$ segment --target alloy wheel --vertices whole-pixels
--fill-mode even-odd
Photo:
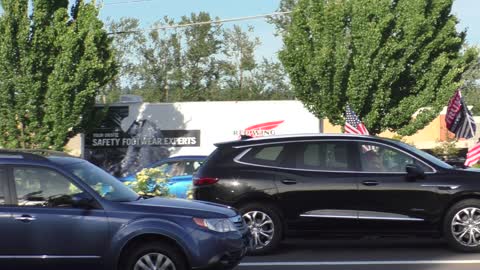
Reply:
[[[273,221],[270,216],[263,212],[259,211],[251,211],[244,214],[243,217],[252,234],[253,238],[253,243],[254,249],[261,249],[269,245],[273,238],[274,234],[274,225]]]
[[[173,262],[166,256],[160,253],[149,253],[139,258],[134,267],[134,270],[176,270],[176,268]]]
[[[465,246],[470,247],[475,247],[480,246],[480,209],[473,207],[469,207],[461,210],[454,216],[451,225],[451,230],[454,237],[457,242]]]

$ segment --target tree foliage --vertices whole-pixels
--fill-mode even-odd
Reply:
[[[231,87],[236,88],[241,92],[245,86],[245,79],[246,73],[252,72],[257,66],[254,53],[256,48],[260,45],[260,40],[257,38],[251,39],[249,34],[253,33],[253,28],[249,27],[248,32],[243,31],[240,26],[236,25],[231,29],[227,29],[224,33],[225,42],[224,51],[225,56],[232,61],[227,62],[225,66],[227,69],[227,74],[230,75],[230,80],[227,81]]]
[[[474,63],[463,75],[463,79],[464,83],[462,86],[462,93],[467,104],[468,105],[473,107],[472,111],[474,115],[480,115],[480,56]]]
[[[274,16],[268,19],[269,22],[275,25],[276,29],[276,34],[282,36],[286,33],[291,23],[292,19],[291,13],[286,13],[286,14]],[[295,7],[299,0],[281,0],[279,8],[278,7],[277,12],[291,12]]]
[[[0,3],[4,11],[0,18],[0,114],[2,119],[0,123],[0,147],[48,148],[61,149],[70,137],[86,128],[94,116],[92,112],[97,92],[113,78],[116,69],[110,47],[111,43],[110,39],[102,28],[103,24],[98,18],[98,12],[94,2],[86,3],[81,0],[76,0],[69,12],[69,0],[52,1],[48,0],[35,0],[31,3],[27,0],[1,0]]]
[[[280,54],[280,58],[289,74],[297,96],[311,112],[320,118],[326,117],[335,124],[344,124],[343,114],[347,101],[364,121],[370,132],[375,134],[387,129],[406,135],[413,134],[431,121],[447,103],[452,94],[461,85],[461,77],[478,55],[477,51],[473,49],[461,50],[465,40],[465,33],[456,31],[457,18],[451,14],[452,0],[358,0],[321,1],[299,0],[292,15],[292,22],[284,36],[285,48]]]
[[[225,28],[215,24],[206,24],[194,25],[200,22],[208,22],[214,20],[209,13],[201,12],[182,17],[181,21],[177,22],[167,17],[160,22],[155,23],[152,29],[179,24],[189,24],[189,27],[154,30],[144,34],[138,27],[138,19],[124,18],[119,21],[110,22],[108,31],[115,33],[114,38],[115,48],[118,52],[118,60],[121,64],[120,75],[114,84],[109,89],[109,101],[118,98],[118,94],[134,94],[142,96],[145,101],[152,102],[200,101],[211,100],[241,100],[290,99],[294,97],[285,71],[279,62],[272,61],[265,59],[259,61],[254,55],[260,43],[258,38],[254,37],[254,28],[245,29],[236,25],[230,28]]]

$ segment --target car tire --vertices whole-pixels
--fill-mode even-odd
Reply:
[[[444,235],[450,247],[458,251],[467,252],[480,252],[480,200],[476,199],[468,199],[459,202],[452,206],[447,212],[444,219],[443,229]]]
[[[252,241],[254,245],[248,252],[249,255],[264,255],[272,252],[278,247],[282,239],[284,226],[281,218],[280,211],[274,206],[270,204],[258,203],[249,203],[238,208],[250,229],[252,234]],[[271,235],[271,237],[267,237],[266,235]]]
[[[125,253],[126,257],[123,262],[118,269],[125,270],[136,270],[136,265],[143,264],[141,263],[148,265],[149,261],[154,264],[156,263],[156,260],[161,260],[160,263],[162,266],[162,263],[167,265],[166,270],[188,270],[188,265],[185,258],[182,252],[175,247],[171,245],[161,242],[152,242],[148,243],[142,244],[133,247]],[[161,269],[161,266],[156,268]],[[157,269],[152,267],[151,269]]]

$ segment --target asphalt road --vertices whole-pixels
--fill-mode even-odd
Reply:
[[[297,270],[325,269],[332,270],[421,270],[480,270],[480,254],[466,254],[453,251],[441,240],[421,239],[372,239],[350,240],[286,240],[277,252],[271,255],[245,258],[235,270],[284,270],[288,269]]]

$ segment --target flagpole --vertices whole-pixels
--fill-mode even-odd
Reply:
[[[466,114],[467,118],[470,117],[474,118],[473,117],[470,113],[467,106],[466,102],[463,100],[463,96],[460,87],[459,91],[461,99],[464,102],[465,106],[462,106],[465,114]],[[472,135],[472,138],[475,137],[475,132],[472,126],[472,122],[471,121],[467,121],[468,123],[469,129]]]

